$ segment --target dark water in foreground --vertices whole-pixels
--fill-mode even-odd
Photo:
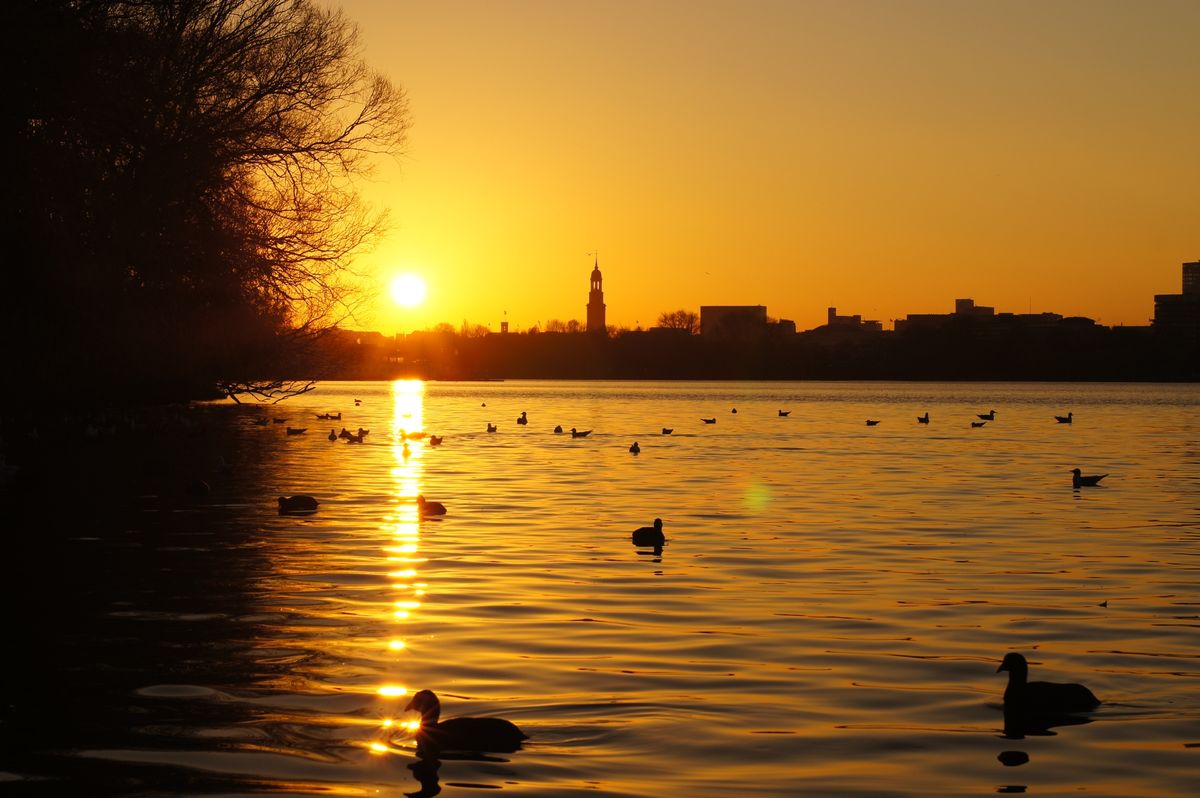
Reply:
[[[44,446],[41,466],[9,478],[5,488],[5,694],[0,702],[0,793],[18,795],[475,795],[902,796],[981,795],[1195,796],[1200,778],[1200,391],[1193,386],[1095,385],[508,383],[477,384],[337,383],[274,408],[200,407],[132,428],[120,420],[66,453]],[[497,714],[518,724],[532,737],[520,752],[419,764],[402,707],[422,687],[442,695],[445,716]],[[1028,655],[1034,678],[1087,683],[1106,703],[1078,724],[1004,735],[998,660],[1011,649]],[[663,517],[669,543],[660,558],[630,546],[629,531]],[[323,502],[312,517],[279,517],[275,496],[310,492]],[[412,503],[418,492],[449,505],[444,520],[420,520]],[[1072,491],[1068,469],[1111,474],[1098,489]],[[331,426],[371,429],[362,446],[325,440]],[[399,430],[447,435],[441,448],[412,440],[405,456]],[[583,440],[552,434],[554,424],[596,431]],[[997,420],[973,430],[968,421],[995,407]],[[203,497],[186,490],[199,477],[212,487]],[[342,421],[318,422],[314,413],[341,410]],[[1058,426],[1051,417],[1071,410],[1076,423]]]

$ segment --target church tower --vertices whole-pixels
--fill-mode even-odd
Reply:
[[[598,255],[590,279],[590,286],[589,301],[587,306],[586,327],[587,332],[606,332],[605,311],[605,305],[603,300],[602,281],[602,276],[598,266]]]

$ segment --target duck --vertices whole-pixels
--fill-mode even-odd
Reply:
[[[430,435],[428,440],[431,447],[438,446],[443,442],[445,436]]]
[[[1042,714],[1085,712],[1094,710],[1101,702],[1089,689],[1080,684],[1068,683],[1028,682],[1028,662],[1022,654],[1010,651],[1004,657],[996,672],[1008,671],[1009,675],[1004,695],[1005,712],[1013,710]]]
[[[640,453],[640,448],[639,443],[635,441],[629,448],[629,452],[636,455]]]
[[[265,418],[255,419],[254,423],[259,426],[266,426],[271,423],[269,419]]]
[[[418,495],[416,500],[419,510],[420,516],[445,515],[447,511],[445,505],[439,502],[435,502],[427,501],[423,495]]]
[[[272,418],[273,423],[280,424],[285,423],[286,419],[287,418],[275,417],[277,418]]]
[[[780,409],[779,411],[778,409],[778,417],[785,417],[789,416],[791,411],[788,411]]]
[[[329,441],[334,442],[338,441],[338,435],[332,428],[328,436],[327,436]]]
[[[356,435],[351,433],[346,436],[346,440],[348,444],[352,444],[356,443],[361,444],[365,441],[362,435]]]
[[[1056,422],[1062,424],[1071,424],[1073,419],[1073,412],[1069,411],[1067,416],[1055,416]]]
[[[673,433],[673,428],[669,428],[663,427],[661,431],[661,434],[665,435],[669,435]]]
[[[521,415],[517,419],[516,423],[520,425],[527,425],[528,421],[526,412],[522,411]]]
[[[310,514],[316,512],[319,505],[318,500],[311,496],[299,494],[291,496],[281,496],[277,499],[280,514]]]
[[[716,418],[714,417],[712,418],[703,418],[701,419],[703,423],[708,424],[715,424],[716,422]]]
[[[561,425],[556,425],[553,431],[556,434],[560,434],[564,431]]]
[[[996,412],[994,409],[985,414],[977,414],[977,417],[982,420],[989,421],[994,420]]]
[[[344,426],[339,433],[337,437],[347,439],[351,438],[353,434],[348,431]]]
[[[869,419],[865,421],[867,427],[868,426],[875,426],[879,424],[881,420],[873,420]]]
[[[365,429],[360,426],[358,429],[357,434],[359,437],[363,437],[369,434],[370,430]]]
[[[1080,468],[1075,468],[1071,470],[1072,476],[1072,482],[1073,488],[1088,487],[1097,486],[1100,481],[1105,478],[1109,474],[1093,475],[1082,475]]]
[[[929,424],[929,414],[927,410],[923,416],[918,416],[917,419],[918,423],[925,424]]]
[[[355,406],[359,406],[362,404],[362,400],[357,398],[356,397],[353,401]]]
[[[971,421],[971,428],[981,428],[985,426],[986,422],[982,421]]]
[[[731,414],[737,414],[738,412],[736,408],[732,408],[731,410]]]
[[[504,719],[489,717],[461,717],[440,721],[440,701],[433,691],[425,689],[416,693],[406,707],[404,711],[415,711],[421,714],[420,726],[416,733],[418,747],[435,751],[443,750],[480,751],[510,753],[519,749],[523,740],[529,738],[516,725]]]
[[[661,518],[656,518],[652,526],[638,528],[631,534],[631,539],[634,546],[653,546],[660,549],[665,543],[665,537],[663,531],[663,523]]]
[[[307,432],[307,428],[296,428],[286,427],[286,435],[298,435],[303,434]]]
[[[585,437],[593,431],[591,430],[580,431],[575,428],[571,428],[571,434],[573,438],[578,438]]]
[[[493,433],[497,432],[497,427],[489,422],[487,425],[487,433]]]

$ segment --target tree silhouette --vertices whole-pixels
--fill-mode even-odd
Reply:
[[[33,0],[3,10],[17,60],[5,142],[15,165],[15,251],[23,264],[4,300],[4,332],[61,345],[32,350],[22,365],[47,380],[89,378],[113,388],[122,384],[179,392],[217,385],[229,390],[278,383],[297,344],[331,326],[353,305],[350,257],[379,232],[382,220],[359,205],[353,185],[371,154],[398,151],[408,125],[404,94],[360,61],[355,27],[340,13],[305,0]]]
[[[699,315],[694,312],[681,309],[674,311],[660,313],[656,326],[664,328],[685,330],[690,334],[698,334],[700,330],[700,322]]]

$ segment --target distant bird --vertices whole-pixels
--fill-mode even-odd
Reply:
[[[431,447],[440,446],[444,439],[444,436],[431,435],[429,438],[429,443]]]
[[[994,420],[996,412],[994,409],[985,414],[977,414],[977,417],[982,420],[989,421]]]
[[[665,537],[662,529],[663,525],[661,518],[655,518],[653,526],[637,528],[632,534],[631,539],[634,546],[653,546],[660,549],[665,543]]]
[[[629,448],[629,452],[636,455],[640,453],[640,448],[639,444],[635,441]]]
[[[522,411],[521,415],[517,419],[516,423],[520,425],[527,425],[528,421],[527,420],[527,415],[525,411]]]
[[[431,690],[421,690],[415,694],[404,710],[421,713],[420,728],[415,732],[418,748],[435,752],[444,750],[509,753],[516,751],[528,736],[510,721],[491,717],[461,717],[440,721],[440,700]]]
[[[867,426],[875,426],[879,424],[881,420],[871,420],[869,419],[865,422]]]
[[[736,408],[732,408],[731,413],[733,414],[737,414],[737,412],[738,412]]]
[[[782,410],[778,410],[778,416],[781,417],[788,417],[791,411],[787,411],[780,409]]]
[[[328,436],[328,440],[332,442],[337,442],[338,438],[337,434],[332,428]]]
[[[427,501],[423,495],[418,495],[416,500],[419,510],[420,516],[441,515],[445,515],[447,511],[445,506],[439,502],[435,502]]]
[[[1068,412],[1067,416],[1055,416],[1056,422],[1062,424],[1071,424],[1073,419],[1073,412]]]
[[[361,444],[365,441],[363,435],[359,435],[348,433],[346,437],[347,444],[352,444],[356,443]]]
[[[280,514],[292,514],[297,515],[314,513],[317,509],[320,503],[315,498],[309,495],[294,495],[292,496],[281,496],[277,499]]]
[[[553,431],[556,434],[560,434],[564,431],[561,425],[556,425]]]
[[[496,425],[489,423],[487,425],[487,433],[496,433],[497,429]]]
[[[927,410],[923,416],[918,416],[917,419],[918,422],[924,424],[929,424],[929,414]]]
[[[358,429],[357,434],[360,438],[369,434],[370,430],[365,429],[360,426]]]
[[[585,437],[590,434],[592,430],[579,431],[575,428],[571,428],[571,434],[573,438],[578,438]]]
[[[1105,478],[1109,474],[1095,475],[1082,475],[1080,468],[1075,468],[1071,470],[1072,476],[1072,484],[1074,488],[1097,486],[1100,481]]]
[[[980,428],[985,426],[986,422],[982,421],[971,421],[971,428]]]
[[[338,437],[346,439],[353,437],[353,434],[349,432],[344,426],[341,431],[338,433]]]
[[[661,434],[665,435],[669,435],[673,433],[673,428],[669,428],[663,427],[661,431]]]
[[[285,422],[287,418],[273,418],[272,421],[277,424],[281,424]]]
[[[702,418],[701,420],[706,424],[715,424],[716,422],[716,418],[714,417],[712,418]]]
[[[481,407],[487,407],[486,402],[482,402],[484,403],[481,403]]]
[[[1005,711],[1017,710],[1026,713],[1043,714],[1086,712],[1095,709],[1101,702],[1089,689],[1079,684],[1069,683],[1028,682],[1028,664],[1025,657],[1019,653],[1011,652],[1006,654],[996,672],[1009,671],[1008,683],[1004,695]]]
[[[265,418],[257,419],[254,422],[256,425],[263,426],[269,425],[271,423],[269,419]]]
[[[286,435],[297,435],[304,434],[307,430],[307,428],[296,428],[286,427]]]
[[[355,397],[354,402],[355,406],[360,406],[363,400],[356,398]]]

